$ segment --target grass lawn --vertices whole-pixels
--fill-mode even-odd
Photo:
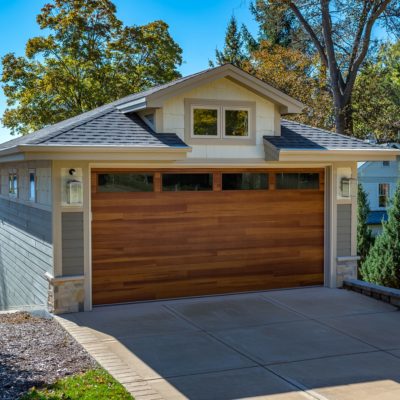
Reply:
[[[43,389],[32,389],[25,395],[20,400],[109,400],[133,400],[132,396],[125,390],[125,388],[103,369],[94,369],[83,374],[75,375],[65,378]]]

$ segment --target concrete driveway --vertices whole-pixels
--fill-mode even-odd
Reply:
[[[125,305],[96,308],[93,312],[65,315],[61,321],[80,342],[107,368],[130,389],[137,399],[193,399],[222,400],[248,398],[265,399],[338,399],[343,400],[400,399],[400,314],[396,308],[368,297],[344,290],[321,288],[297,289]]]

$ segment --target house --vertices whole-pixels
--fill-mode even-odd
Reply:
[[[282,118],[303,111],[303,104],[230,64],[202,72],[132,95],[26,136],[1,144],[0,253],[1,300],[3,307],[20,304],[48,304],[56,313],[91,309],[93,305],[316,285],[341,286],[343,278],[356,276],[356,185],[358,161],[377,160],[393,161],[400,152],[294,122]]]
[[[400,156],[397,160],[389,161],[368,161],[359,166],[358,171],[358,178],[368,196],[371,211],[368,216],[367,223],[372,230],[373,234],[376,235],[380,233],[382,228],[382,220],[387,221],[387,208],[394,193],[400,177]],[[387,147],[392,148],[400,149],[400,144],[392,144]]]

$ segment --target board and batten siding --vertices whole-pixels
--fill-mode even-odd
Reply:
[[[0,206],[0,310],[4,310],[26,306],[32,307],[46,307],[48,298],[48,283],[45,277],[46,272],[53,273],[52,215],[51,208],[51,162],[41,161],[2,164],[0,168],[1,175]],[[18,173],[18,198],[8,198],[8,175],[11,168]],[[29,168],[35,168],[37,179],[37,196],[35,204],[29,202]]]
[[[83,225],[83,212],[62,212],[62,268],[63,276],[83,275],[84,271],[84,248]]]
[[[352,212],[352,204],[338,204],[337,207],[337,257],[347,256],[351,256],[351,240]]]

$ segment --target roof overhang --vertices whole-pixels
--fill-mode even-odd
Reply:
[[[128,146],[111,146],[107,145],[97,146],[86,146],[76,145],[66,146],[62,145],[58,146],[42,145],[21,145],[0,151],[0,163],[15,161],[34,160],[102,160],[107,160],[114,161],[125,160],[129,161],[136,160],[142,161],[149,160],[172,161],[186,159],[188,152],[191,152],[191,147],[150,147]]]
[[[126,113],[137,111],[147,108],[160,108],[167,99],[181,94],[199,86],[222,78],[226,78],[239,85],[266,99],[279,107],[281,114],[301,113],[306,105],[257,78],[230,64],[227,64],[220,67],[211,69],[170,86],[147,95],[117,106],[120,111]]]
[[[264,145],[266,157],[264,158],[268,161],[293,162],[318,162],[351,161],[357,162],[364,161],[391,161],[396,160],[396,157],[400,156],[400,151],[395,149],[327,149],[317,150],[295,149],[279,149],[264,140]]]

